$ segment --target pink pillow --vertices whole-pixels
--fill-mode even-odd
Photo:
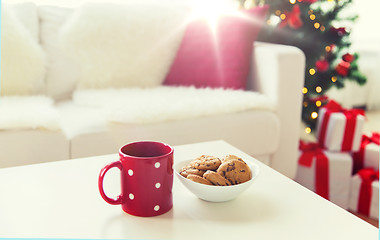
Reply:
[[[206,19],[197,19],[193,21],[188,25],[175,59],[165,80],[164,85],[206,87],[216,88],[220,87],[234,89],[245,89],[250,67],[250,63],[253,45],[264,21],[268,6],[239,11],[245,16],[244,18],[234,15],[224,15],[219,17],[217,24],[216,31],[211,29],[209,24]]]

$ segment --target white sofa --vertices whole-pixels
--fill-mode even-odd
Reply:
[[[31,96],[1,96],[0,105],[0,143],[0,167],[7,167],[77,158],[105,154],[116,153],[121,145],[135,140],[159,140],[175,145],[223,139],[291,178],[295,176],[300,125],[300,117],[305,58],[302,52],[295,47],[255,42],[252,54],[251,73],[248,80],[246,92],[250,94],[242,102],[252,99],[255,103],[242,108],[232,105],[231,90],[191,89],[171,87],[102,89],[98,91],[77,89],[78,70],[70,60],[64,58],[63,52],[57,51],[57,47],[60,29],[76,10],[50,6],[39,6],[29,3],[10,5],[8,8],[30,35],[42,51],[45,63],[42,79],[38,78],[40,85]],[[158,101],[153,107],[143,101],[145,97],[157,94],[164,99],[173,92],[177,95],[167,103]],[[34,72],[36,68],[28,69],[30,62],[25,63],[17,61],[19,71],[28,73],[28,76],[40,76]],[[185,94],[188,98],[201,99],[203,103],[185,102],[182,109],[178,109]],[[218,102],[223,100],[225,95],[227,100],[219,110],[214,110]],[[123,101],[133,101],[127,106],[119,105],[117,110],[114,105]],[[124,94],[130,94],[133,90],[133,100],[124,99]],[[170,108],[168,111],[157,110],[161,104],[167,104],[162,109]],[[129,114],[128,106],[136,107],[133,114]],[[171,109],[170,101],[177,103],[177,108]],[[214,96],[218,101],[208,100],[207,95]],[[2,61],[6,53],[2,48]],[[136,118],[124,120],[134,114]],[[211,101],[208,111],[206,101]],[[1,75],[9,74],[2,69]],[[2,34],[2,43],[6,41]],[[161,120],[156,116],[165,116]],[[139,116],[139,109],[144,113]],[[239,96],[243,96],[242,92],[238,92]]]

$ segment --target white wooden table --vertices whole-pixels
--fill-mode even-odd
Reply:
[[[79,238],[176,239],[291,239],[344,240],[355,239],[378,240],[378,229],[315,194],[223,141],[216,141],[175,147],[175,161],[180,161],[196,157],[202,154],[221,156],[228,154],[235,154],[246,160],[255,161],[261,168],[260,175],[249,189],[233,201],[222,203],[211,203],[199,199],[181,185],[175,175],[173,188],[174,208],[164,215],[149,218],[135,217],[123,212],[120,207],[107,204],[100,196],[97,185],[99,171],[106,164],[117,159],[118,154],[17,167],[0,169],[0,237],[59,238]],[[117,170],[109,172],[108,177],[105,181],[105,187],[108,195],[117,196],[120,187]]]

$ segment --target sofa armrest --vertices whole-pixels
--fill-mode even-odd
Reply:
[[[270,160],[270,166],[276,170],[289,177],[294,179],[296,172],[298,155],[298,146],[300,133],[302,98],[302,89],[304,85],[305,57],[302,51],[296,47],[283,45],[259,42],[254,42],[253,58],[250,77],[247,86],[248,90],[256,91],[266,95],[272,99],[276,104],[276,112],[278,115],[280,123],[280,136],[278,149],[272,156]]]

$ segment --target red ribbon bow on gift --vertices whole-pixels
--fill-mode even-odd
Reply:
[[[305,143],[304,141],[300,141],[299,149],[303,152],[299,158],[299,164],[306,167],[311,167],[312,165],[312,161],[314,156],[318,156],[319,157],[323,155],[325,155],[324,154],[321,147],[316,143]]]
[[[362,135],[362,137],[360,149],[358,152],[353,153],[354,164],[353,169],[353,174],[357,173],[358,171],[364,167],[365,149],[367,145],[371,143],[375,143],[376,145],[380,145],[380,133],[375,132],[370,136],[366,135]]]
[[[364,110],[358,109],[353,109],[349,110],[345,109],[338,103],[331,99],[324,107],[326,111],[321,124],[321,130],[319,136],[319,142],[322,147],[325,147],[325,141],[327,129],[327,125],[331,114],[340,112],[344,114],[346,118],[346,124],[342,144],[341,151],[351,151],[353,142],[356,124],[357,115],[361,115],[365,116]]]
[[[337,102],[333,100],[330,100],[324,107],[330,112],[341,112],[345,114],[349,114],[357,116],[358,115],[363,115],[364,117],[365,113],[364,110],[360,109],[352,109],[348,110],[344,108]]]
[[[364,168],[366,169],[361,169],[357,174],[359,175],[362,180],[362,182],[360,188],[358,204],[357,208],[359,213],[369,216],[370,212],[371,199],[372,195],[372,182],[376,180],[378,181],[379,179],[379,170],[375,171],[374,169],[370,168]]]
[[[380,145],[380,133],[376,132],[374,132],[373,131],[372,136],[363,135],[362,138],[362,145],[363,143],[363,142],[367,144],[372,143],[376,143],[374,144]]]
[[[329,198],[329,162],[327,157],[324,153],[322,148],[316,143],[306,143],[300,140],[300,144],[299,149],[303,152],[299,158],[299,164],[306,167],[311,167],[313,162],[314,156],[316,160],[315,177],[315,192],[319,195],[323,197],[328,200]]]

